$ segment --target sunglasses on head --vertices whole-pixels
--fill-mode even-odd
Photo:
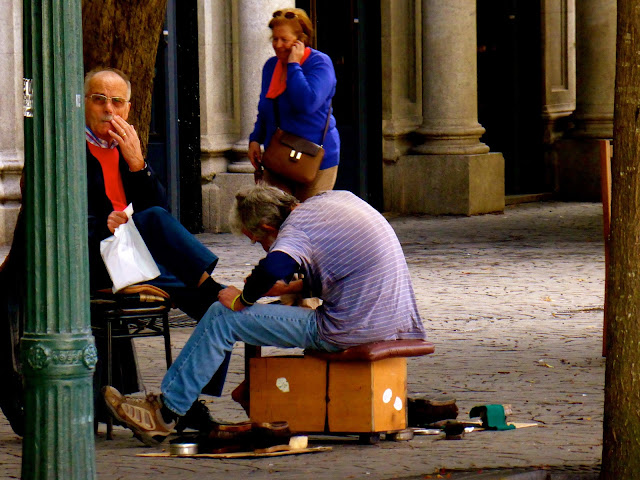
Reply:
[[[98,105],[104,105],[110,100],[113,106],[117,108],[122,107],[127,103],[128,103],[126,99],[122,97],[109,97],[102,94],[93,94],[85,96],[88,98],[95,104]]]
[[[285,13],[282,12],[284,11],[279,10],[275,12],[274,11],[273,16],[274,18],[279,17],[285,15],[283,16],[287,19],[292,19],[297,17],[297,14],[293,12],[289,11]]]

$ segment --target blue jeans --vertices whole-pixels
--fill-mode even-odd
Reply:
[[[217,299],[217,291],[214,296],[210,291],[197,287],[198,282],[205,271],[211,274],[219,259],[167,211],[160,207],[152,207],[133,214],[133,218],[140,233],[161,272],[160,276],[147,282],[163,289],[169,293],[175,305],[192,318],[198,320]],[[230,353],[226,358],[212,383],[207,386],[205,393],[217,396],[221,395],[230,359]]]
[[[134,213],[133,218],[138,229],[157,265],[161,273],[156,279],[146,282],[164,289],[173,287],[174,288],[195,287],[205,271],[211,273],[217,264],[218,258],[169,213],[161,207],[153,207]]]
[[[337,352],[341,349],[320,339],[318,335],[315,310],[299,307],[268,304],[256,304],[239,312],[233,312],[217,301],[209,309],[195,329],[176,360],[166,373],[161,386],[164,404],[171,410],[180,415],[184,415],[223,361],[226,353],[232,350],[235,342],[240,341],[259,346],[296,347]]]

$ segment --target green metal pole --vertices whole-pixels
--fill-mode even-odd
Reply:
[[[27,290],[25,330],[21,345],[25,383],[25,433],[23,447],[22,479],[40,479],[89,480],[96,478],[93,427],[93,378],[97,356],[90,327],[88,274],[86,185],[84,135],[81,0],[24,0],[25,142],[25,189],[24,208],[26,231],[26,258]]]

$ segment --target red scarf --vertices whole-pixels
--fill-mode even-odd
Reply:
[[[286,88],[287,73],[287,69],[284,67],[282,62],[278,60],[275,67],[268,90],[266,94],[266,98],[274,99],[284,92]],[[306,47],[305,52],[299,63],[302,65],[310,55],[311,51],[310,47]]]
[[[87,142],[90,151],[94,157],[98,160],[102,168],[104,180],[105,189],[107,196],[111,202],[115,211],[123,211],[127,206],[126,196],[124,190],[119,170],[119,151],[115,148],[111,149],[99,147]]]

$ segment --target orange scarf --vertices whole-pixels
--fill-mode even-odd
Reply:
[[[284,92],[286,88],[287,73],[287,69],[284,67],[282,62],[278,60],[275,67],[268,90],[266,94],[266,98],[274,99]],[[310,47],[306,47],[305,52],[299,63],[302,65],[310,55],[311,51]]]

